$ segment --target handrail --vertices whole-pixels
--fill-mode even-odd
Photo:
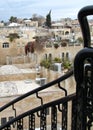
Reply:
[[[12,105],[25,98],[32,95],[33,94],[34,94],[42,90],[50,87],[55,84],[59,83],[64,80],[73,75],[73,68],[72,70],[68,72],[59,78],[44,85],[39,87],[40,88],[37,88],[19,97],[8,103],[0,108],[0,112]]]
[[[76,56],[74,62],[74,71],[75,81],[76,79],[77,84],[81,84],[83,82],[84,74],[84,65],[85,59],[88,59],[89,57],[93,58],[93,48],[87,48],[87,47],[83,49],[79,51],[79,52]],[[79,62],[78,63],[78,61],[79,61]]]
[[[89,6],[87,6],[82,8],[79,12],[78,14],[78,18],[81,28],[83,36],[84,42],[84,47],[90,47],[91,43],[90,31],[88,22],[87,17],[89,15],[93,15],[93,5]]]
[[[25,113],[22,114],[14,118],[8,122],[7,121],[4,125],[0,126],[0,130],[6,127],[7,126],[9,126],[14,123],[18,120],[19,120],[25,117],[38,111],[40,111],[46,108],[50,107],[54,105],[59,105],[60,103],[64,103],[70,101],[70,100],[74,100],[76,97],[76,93],[72,94],[71,94],[65,97],[58,99],[54,101],[52,101],[48,103],[41,105],[35,108],[25,112]]]

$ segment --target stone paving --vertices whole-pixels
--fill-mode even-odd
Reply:
[[[7,96],[18,95],[23,94],[29,91],[38,87],[40,86],[34,81],[30,79],[26,79],[24,80],[10,81],[8,81],[0,82],[0,97]],[[31,73],[32,71],[33,70],[28,68],[26,69],[20,69],[13,65],[3,65],[5,66],[1,66],[0,69],[0,75],[5,75],[3,76],[17,74],[27,73]]]
[[[35,69],[33,70],[29,68],[23,69],[21,69],[13,65],[3,65],[5,66],[1,66],[0,69],[0,75],[14,74],[28,73],[30,73],[34,71],[35,71]]]
[[[40,86],[36,83],[34,82],[36,81],[32,81],[29,79],[25,80],[17,81],[10,81],[0,82],[0,97],[10,96],[14,95],[18,95],[26,93],[29,91],[31,91],[31,90],[36,88]]]

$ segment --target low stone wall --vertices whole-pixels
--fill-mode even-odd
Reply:
[[[0,75],[0,82],[5,81],[11,81],[20,80],[31,79],[35,79],[36,77],[36,73],[34,71],[33,73],[29,73],[25,74],[27,73],[23,74],[15,74],[9,75],[11,74],[7,75]]]

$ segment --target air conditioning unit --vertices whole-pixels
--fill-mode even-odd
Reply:
[[[44,86],[42,85],[46,84],[46,78],[36,78],[36,83],[40,84],[40,86]]]
[[[62,63],[54,63],[53,67],[54,65],[54,71],[61,72],[62,68]]]

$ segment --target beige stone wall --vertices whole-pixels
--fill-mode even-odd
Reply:
[[[43,50],[36,52],[35,52],[37,57],[37,61],[38,63],[43,59],[44,59],[46,53],[48,58],[51,53],[52,57],[53,58],[58,57],[62,58],[62,53],[64,53],[65,54],[65,58],[66,57],[66,53],[69,53],[70,58],[73,62],[73,58],[74,59],[76,54],[77,54],[78,51],[82,49],[82,46],[71,46],[61,47],[61,46],[56,49],[54,47],[46,48],[46,46]]]
[[[15,28],[10,27],[12,28],[0,28],[0,32],[1,30],[0,34],[2,37],[1,36],[0,39],[0,64],[6,64],[6,60],[7,56],[14,57],[21,55],[22,57],[22,55],[25,56],[25,46],[29,41],[33,41],[36,40],[32,38],[36,35],[35,28],[34,30],[29,27],[22,27],[18,28],[14,27]],[[44,47],[43,50],[40,50],[36,51],[35,49],[35,53],[37,57],[37,59],[35,59],[38,64],[42,58],[43,58],[45,54],[49,54],[51,53],[53,57],[59,57],[59,56],[63,51],[64,53],[69,52],[71,55],[73,60],[74,55],[78,52],[78,49],[79,51],[82,47],[80,46],[68,46],[64,47],[60,47],[56,49],[54,47],[50,48],[48,48]],[[21,33],[21,37],[18,39],[13,40],[15,41],[10,42],[9,39],[10,38],[5,37],[9,35],[9,33]],[[8,42],[9,44],[9,48],[3,48],[2,45],[4,42]],[[16,63],[23,63],[23,61],[21,60]],[[28,60],[25,62],[33,62],[29,60]],[[66,29],[65,31],[67,31]],[[4,39],[3,37],[4,36]]]
[[[35,30],[31,29],[32,28],[28,28],[22,27],[21,29],[17,28],[12,28],[12,27],[10,28],[0,28],[0,32],[1,30],[0,34],[2,37],[1,36],[0,39],[0,64],[6,64],[6,57],[9,56],[14,57],[20,55],[25,55],[25,46],[27,43],[27,42],[35,40],[33,38],[35,34]],[[10,39],[5,37],[9,35],[9,33],[18,33],[18,35],[20,31],[22,34],[21,34],[22,36],[18,39],[13,40],[15,41],[10,42],[9,40]],[[3,48],[3,44],[4,42],[8,42],[9,44],[9,48]],[[3,37],[4,36],[4,39]]]
[[[62,53],[64,53],[66,56],[66,53],[69,53],[70,55],[71,60],[73,60],[78,51],[83,47],[81,46],[74,46],[58,47],[56,50],[54,47],[50,48],[46,48],[46,46],[43,50],[35,51],[34,53],[34,57],[35,58],[31,57],[25,55],[25,50],[23,46],[22,48],[20,44],[20,47],[17,47],[17,42],[15,43],[10,43],[10,48],[4,48],[0,47],[0,56],[1,54],[0,60],[0,64],[7,64],[7,57],[10,57],[10,61],[9,61],[10,63],[8,64],[14,64],[18,63],[16,64],[26,63],[30,63],[34,62],[36,63],[40,63],[40,62],[44,57],[46,53],[48,57],[50,53],[52,56],[52,58],[56,57],[60,57],[60,58],[62,57]],[[18,57],[21,55],[21,58]],[[27,43],[25,42],[24,42],[25,44]],[[23,58],[26,57],[25,59]]]
[[[19,80],[32,79],[34,80],[36,77],[36,73],[32,73],[28,74],[29,73],[25,74],[20,74],[6,75],[2,76],[4,75],[0,75],[0,82],[5,81],[14,81]]]

